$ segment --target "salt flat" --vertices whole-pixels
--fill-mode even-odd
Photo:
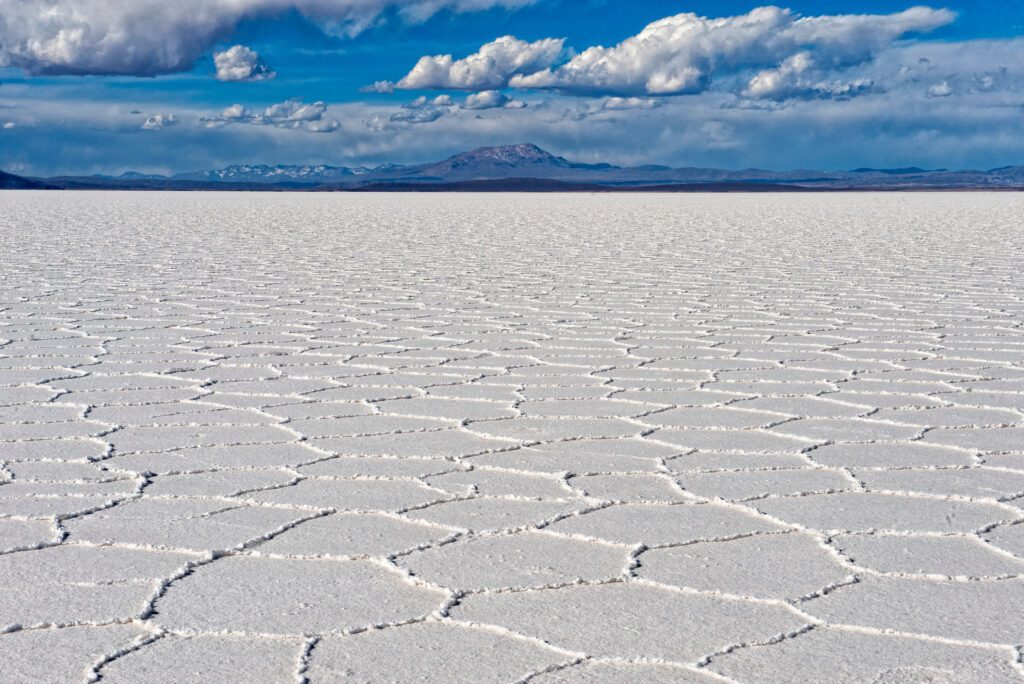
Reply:
[[[5,681],[118,681],[957,682],[1020,682],[1024,610],[1024,200],[1017,194],[623,196],[16,193],[0,193],[0,667]]]

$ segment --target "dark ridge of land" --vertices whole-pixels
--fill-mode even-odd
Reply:
[[[527,178],[508,178],[506,179],[490,179],[447,182],[381,182],[338,188],[323,186],[316,189],[329,191],[337,189],[344,191],[363,192],[614,192],[616,188],[594,183],[576,183],[549,179]]]
[[[662,192],[669,193],[718,192],[818,192],[829,189],[784,184],[737,182],[724,182],[642,185],[607,185],[592,183],[576,183],[564,181],[532,178],[510,178],[434,183],[371,183],[355,187],[347,187],[338,189],[357,192],[568,192],[613,193]],[[335,190],[323,185],[316,190]]]
[[[219,169],[164,175],[129,171],[117,176],[62,176],[51,178],[29,178],[0,174],[0,187],[38,189],[202,191],[467,192],[706,192],[915,191],[1024,190],[1024,166],[1007,166],[991,169],[929,169],[913,166],[894,168],[861,167],[850,170],[825,171],[810,169],[771,170],[757,168],[731,169],[650,165],[625,167],[607,163],[580,163],[557,156],[529,142],[480,148],[456,154],[441,161],[410,165],[387,163],[372,167],[350,167],[321,164],[238,164]]]
[[[400,178],[352,178],[344,181],[330,180],[218,180],[183,178],[124,176],[116,178],[98,176],[78,177],[28,178],[0,172],[0,189],[166,191],[301,192],[411,192],[428,193],[451,192],[513,192],[536,193],[573,192],[598,193],[783,193],[806,192],[919,192],[966,191],[1024,191],[1024,183],[1015,176],[1004,183],[989,185],[947,177],[941,183],[934,180],[882,183],[877,181],[877,175],[859,180],[818,177],[801,177],[797,180],[745,179],[717,179],[680,181],[604,179],[600,181],[552,178],[531,175],[490,178],[450,179],[434,175],[419,175]],[[896,169],[891,175],[916,174],[918,169]]]
[[[288,183],[222,182],[162,179],[106,179],[90,177],[54,177],[44,180],[51,189],[74,190],[117,190],[140,191],[253,191],[272,192],[305,191],[316,188],[316,184]]]
[[[0,189],[55,189],[55,187],[44,182],[7,173],[0,171]]]

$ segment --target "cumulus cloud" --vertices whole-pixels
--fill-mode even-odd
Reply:
[[[373,131],[395,130],[415,125],[432,123],[446,117],[454,116],[463,111],[526,109],[527,103],[496,90],[489,90],[467,95],[461,102],[456,102],[449,94],[441,94],[434,97],[420,96],[405,104],[398,111],[390,110],[378,111],[364,121],[365,126]]]
[[[753,97],[778,97],[809,91],[851,93],[865,85],[827,83],[822,73],[867,61],[907,34],[930,31],[951,22],[956,16],[948,10],[919,7],[889,15],[830,15],[802,17],[779,7],[761,7],[738,17],[708,18],[687,12],[651,23],[638,34],[612,47],[593,46],[559,66],[554,66],[531,73],[524,71],[510,77],[510,85],[521,88],[554,89],[573,94],[639,96],[695,94],[707,90],[718,77],[727,77],[745,69],[762,69],[744,89]]]
[[[442,94],[433,98],[429,98],[425,96],[420,96],[404,107],[412,109],[430,106],[437,107],[448,107],[453,106],[454,102],[450,95]]]
[[[743,92],[745,96],[757,99],[768,99],[779,100],[796,97],[820,97],[843,98],[850,97],[869,91],[874,85],[874,81],[865,77],[851,80],[834,79],[830,80],[823,79],[821,70],[816,67],[815,57],[812,53],[804,51],[790,57],[783,61],[778,67],[762,71],[752,78]]]
[[[223,110],[223,117],[229,120],[238,120],[246,118],[249,116],[249,110],[241,104],[235,104],[228,107]]]
[[[408,74],[396,83],[379,82],[372,87],[382,89],[390,86],[401,89],[429,89],[490,90],[505,87],[511,78],[518,75],[535,73],[556,63],[563,53],[564,39],[549,38],[530,43],[511,36],[504,36],[482,46],[479,51],[462,59],[455,60],[451,54],[422,57]]]
[[[365,126],[375,132],[400,128],[411,125],[431,123],[440,119],[449,113],[458,109],[451,97],[445,93],[432,98],[421,96],[402,106],[398,111],[390,113],[377,113],[364,121]]]
[[[173,125],[178,122],[174,114],[155,114],[148,117],[142,125],[141,128],[144,130],[159,130]]]
[[[953,89],[948,81],[943,81],[929,87],[926,91],[927,97],[950,97],[953,93]]]
[[[225,51],[215,53],[214,58],[217,79],[221,81],[256,81],[273,79],[277,74],[263,61],[258,53],[248,47],[240,45],[236,45]]]
[[[356,33],[370,25],[381,12],[393,8],[409,20],[422,21],[440,10],[474,11],[497,7],[513,8],[529,4],[534,0],[174,0],[4,0],[0,0],[0,66],[15,66],[34,74],[111,74],[149,76],[188,70],[215,42],[229,35],[242,20],[276,15],[296,10],[330,32]]]
[[[327,110],[324,102],[318,101],[308,104],[304,104],[301,99],[293,98],[280,103],[274,104],[266,108],[261,116],[271,123],[280,124],[296,124],[313,121],[319,121]]]
[[[303,130],[308,132],[319,133],[333,132],[340,127],[340,122],[325,117],[327,106],[324,102],[318,101],[308,104],[303,103],[301,99],[295,98],[266,107],[262,112],[255,113],[238,103],[225,108],[218,116],[201,117],[200,121],[208,128],[217,128],[236,123],[274,126],[279,128]]]
[[[783,61],[778,67],[762,71],[756,75],[749,81],[745,94],[753,98],[770,97],[777,97],[788,94],[798,87],[801,77],[813,66],[813,58],[809,52],[804,51],[790,57]]]
[[[3,123],[2,128],[6,130],[8,130],[16,128],[17,126],[16,122],[10,121],[6,121],[8,122]]]
[[[507,95],[497,90],[488,90],[468,95],[462,105],[463,109],[474,110],[480,110],[501,108],[508,109],[520,109],[528,106],[522,100],[514,99]]]

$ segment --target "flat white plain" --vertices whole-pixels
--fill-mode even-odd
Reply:
[[[1020,682],[1024,616],[1024,203],[1020,194],[682,195],[409,195],[25,193],[0,192],[0,666],[6,681],[318,681]]]

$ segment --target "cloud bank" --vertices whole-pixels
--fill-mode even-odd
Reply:
[[[552,89],[580,94],[613,94],[622,96],[691,94],[707,90],[715,79],[745,68],[764,68],[748,85],[747,91],[757,96],[768,97],[816,88],[812,74],[864,62],[909,33],[930,31],[953,21],[956,15],[947,10],[917,7],[891,15],[830,15],[802,17],[779,7],[760,7],[744,15],[711,19],[690,13],[671,16],[649,24],[640,33],[612,47],[591,47],[559,67],[511,77],[510,85],[521,88]]]
[[[329,31],[353,34],[367,28],[384,10],[395,9],[409,21],[421,21],[442,10],[475,11],[496,7],[513,8],[530,4],[532,0],[173,0],[0,0],[0,66],[16,66],[32,74],[76,74],[149,76],[186,71],[219,40],[229,35],[241,20],[277,15],[294,9]]]
[[[461,60],[448,55],[424,56],[398,83],[379,82],[370,89],[380,92],[391,88],[493,90],[509,87],[556,91],[566,94],[589,96],[644,97],[694,94],[706,91],[718,81],[734,81],[745,72],[749,75],[730,88],[751,98],[782,99],[793,97],[849,97],[870,89],[873,84],[865,80],[842,80],[834,72],[871,60],[901,38],[914,33],[926,33],[954,21],[955,15],[947,10],[919,6],[894,14],[827,15],[802,17],[786,9],[766,5],[739,16],[709,18],[686,12],[656,21],[613,47],[593,46],[559,64],[565,54],[563,39],[550,38],[529,43],[510,36],[501,37]]]

